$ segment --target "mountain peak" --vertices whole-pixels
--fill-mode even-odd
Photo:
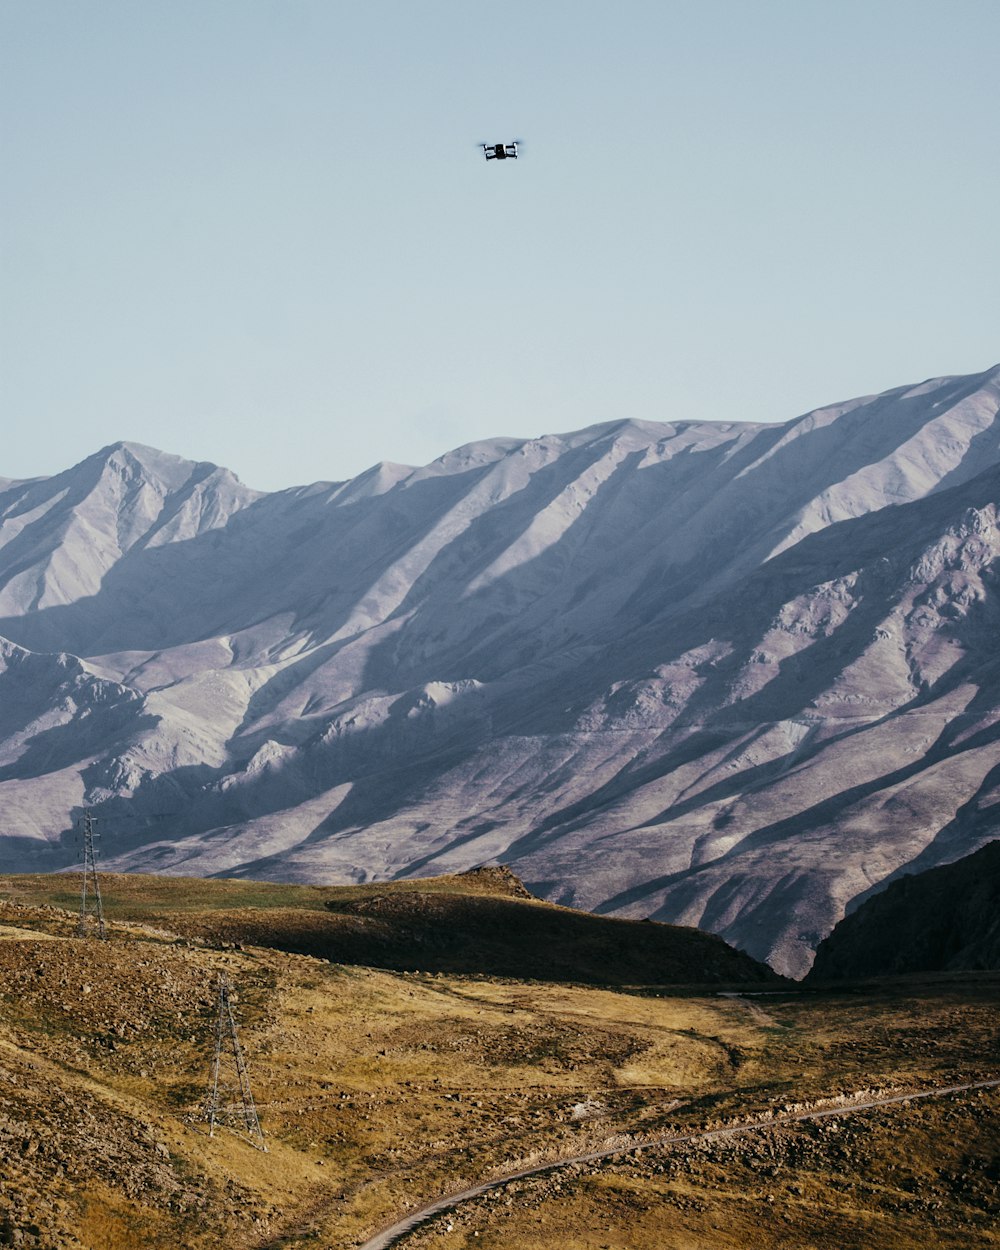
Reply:
[[[83,464],[102,465],[125,477],[142,477],[149,481],[156,480],[176,490],[185,483],[196,469],[220,470],[213,462],[198,462],[140,443],[128,440],[119,440],[104,447],[85,460]],[[232,476],[228,470],[222,469],[223,473]]]
[[[349,481],[258,495],[218,468],[122,440],[55,478],[9,486],[0,497],[0,633],[30,652],[68,653],[142,697],[103,708],[104,686],[83,707],[72,677],[51,709],[11,672],[0,676],[0,800],[46,814],[49,867],[66,866],[62,833],[81,801],[178,812],[167,839],[135,835],[104,846],[117,867],[308,880],[379,880],[503,863],[545,898],[607,912],[700,925],[797,974],[851,899],[922,854],[930,866],[972,844],[989,824],[1000,745],[991,728],[1000,716],[995,641],[1000,624],[995,476],[1000,469],[1000,368],[831,406],[789,423],[611,421],[568,434],[475,441],[420,469],[383,463]]]

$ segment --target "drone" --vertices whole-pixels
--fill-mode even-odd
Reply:
[[[517,159],[519,141],[514,141],[507,143],[481,144],[487,161],[494,160]]]

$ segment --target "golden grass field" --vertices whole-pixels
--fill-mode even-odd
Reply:
[[[956,974],[806,993],[782,986],[762,997],[722,997],[716,988],[653,989],[349,966],[268,947],[266,917],[322,909],[330,894],[308,887],[142,877],[105,879],[109,940],[75,937],[73,882],[66,878],[0,877],[0,1244],[93,1250],[314,1247],[347,1249],[424,1201],[531,1164],[581,1153],[617,1138],[727,1123],[778,1107],[870,1089],[916,1088],[1000,1075],[1000,974]],[[559,1242],[565,1250],[749,1247],[983,1247],[1000,1245],[1000,1094],[991,1089],[632,1155],[513,1182],[432,1221],[406,1238],[408,1248],[521,1250]],[[269,1150],[263,1154],[229,1128],[210,1138],[196,1114],[207,1088],[214,1026],[215,976],[223,970],[234,987],[240,1034]],[[452,878],[418,884],[424,893],[479,888]],[[257,943],[224,944],[242,915]]]

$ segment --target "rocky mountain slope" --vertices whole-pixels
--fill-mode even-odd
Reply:
[[[995,841],[955,863],[896,880],[885,891],[872,897],[840,922],[819,947],[810,978],[816,980],[881,976],[935,971],[1000,969],[1000,841]]]
[[[105,863],[117,869],[346,882],[456,871],[501,858],[545,898],[597,911],[706,927],[786,973],[801,974],[849,901],[898,874],[954,860],[989,840],[998,748],[997,599],[1000,367],[972,377],[941,379],[833,406],[782,424],[617,422],[566,435],[469,444],[420,469],[383,463],[355,479],[260,495],[223,470],[126,443],[107,448],[54,478],[0,484],[0,802],[4,861],[9,870],[59,869],[78,859],[72,823],[86,804],[100,813]]]

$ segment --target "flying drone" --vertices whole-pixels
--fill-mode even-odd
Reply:
[[[507,143],[481,144],[487,161],[493,160],[516,159],[518,155],[519,140]]]

